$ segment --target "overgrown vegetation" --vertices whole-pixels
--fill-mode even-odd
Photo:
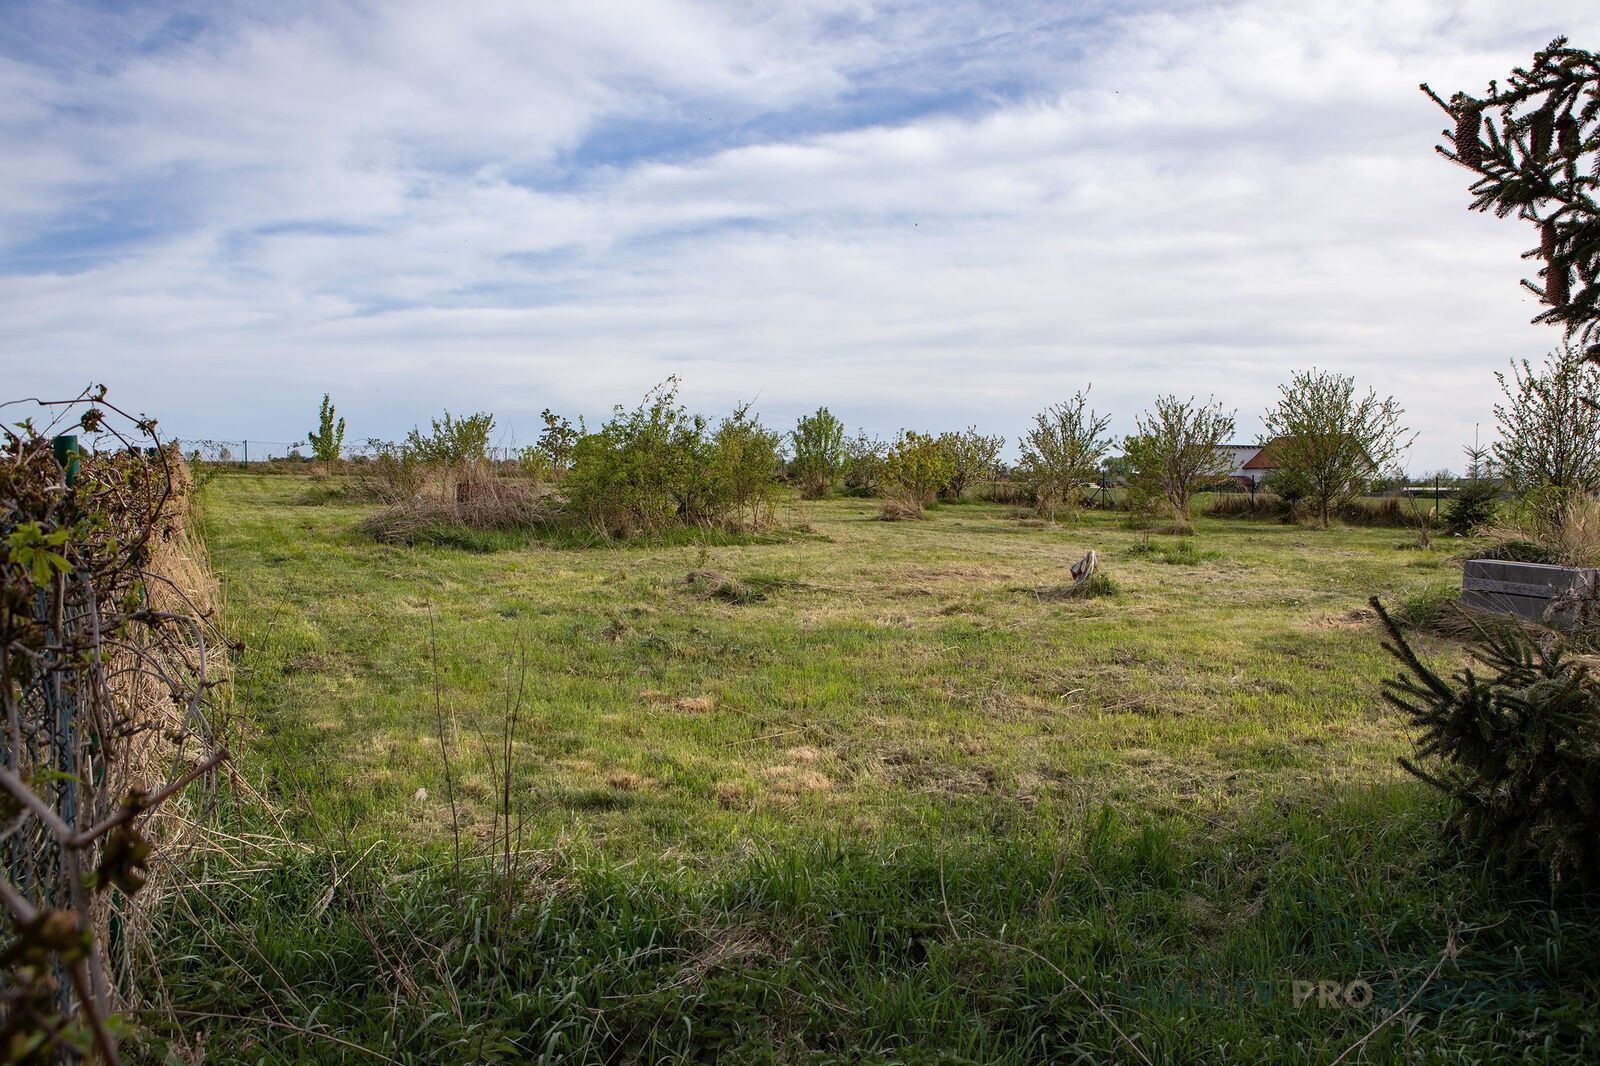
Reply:
[[[1593,402],[1600,393],[1600,366],[1586,361],[1575,348],[1567,345],[1551,353],[1537,370],[1525,359],[1513,362],[1510,383],[1502,372],[1495,374],[1506,400],[1493,408],[1501,439],[1493,446],[1498,469],[1514,489],[1521,492],[1549,488],[1564,492],[1594,492],[1600,489],[1600,409]]]
[[[882,462],[878,475],[885,502],[883,516],[890,519],[923,518],[923,508],[932,503],[948,486],[955,470],[950,453],[937,437],[908,430],[902,433],[888,450]]]
[[[877,504],[846,498],[805,505],[818,536],[779,544],[466,555],[348,539],[363,504],[292,509],[293,481],[223,474],[215,484],[211,536],[249,653],[240,684],[265,735],[246,767],[311,851],[247,849],[207,871],[209,901],[174,908],[160,927],[186,1032],[218,1059],[338,1061],[354,1044],[403,1060],[928,1058],[955,1053],[973,1060],[1319,1061],[1416,1057],[1581,1061],[1594,1055],[1596,924],[1585,904],[1507,885],[1434,829],[1445,808],[1394,766],[1409,749],[1404,717],[1381,706],[1374,681],[1385,663],[1371,620],[1349,619],[1374,585],[1412,596],[1440,583],[1382,531],[1198,519],[1213,566],[1169,565],[1108,514],[1085,512],[1076,527],[1020,526],[993,504],[932,511],[930,521],[895,528],[868,521]],[[1115,561],[1117,595],[1086,599],[1044,596],[1091,543]],[[1302,989],[1325,982],[1374,990],[1367,1006],[1320,1007]],[[1455,664],[1453,645],[1422,636],[1422,652]],[[509,748],[505,724],[527,677]]]
[[[1029,488],[1039,510],[1052,516],[1076,511],[1084,488],[1094,484],[1102,463],[1110,451],[1111,441],[1107,434],[1111,418],[1088,408],[1088,392],[1085,388],[1068,401],[1051,406],[1035,416],[1034,425],[1023,437],[1016,477]]]
[[[689,413],[677,400],[677,380],[655,387],[632,412],[619,407],[603,427],[576,442],[571,468],[562,483],[567,513],[573,520],[608,536],[626,538],[679,525],[703,528],[760,528],[770,522],[772,501],[781,467],[777,435],[765,429],[747,407],[740,408],[713,428],[704,416]]]
[[[1481,624],[1473,642],[1474,660],[1487,674],[1464,668],[1447,680],[1423,663],[1376,597],[1372,602],[1388,629],[1387,649],[1403,664],[1404,673],[1385,682],[1384,698],[1408,715],[1419,731],[1415,756],[1401,760],[1406,769],[1451,798],[1450,826],[1474,849],[1513,873],[1533,865],[1557,882],[1572,879],[1589,888],[1600,887],[1600,695],[1589,664],[1568,653],[1560,639],[1540,638],[1535,628],[1509,621]]]
[[[855,437],[847,438],[844,443],[844,465],[842,478],[844,490],[850,495],[861,497],[877,495],[880,489],[883,463],[889,448],[888,443],[869,436],[862,430]]]
[[[975,426],[961,431],[942,433],[937,441],[949,462],[950,473],[939,495],[951,502],[960,501],[967,490],[978,483],[992,480],[1000,469],[999,456],[1006,442],[1003,436],[991,436],[980,433]]]
[[[1213,401],[1203,404],[1164,395],[1156,400],[1153,410],[1139,417],[1136,434],[1126,438],[1122,451],[1130,466],[1129,489],[1144,499],[1163,501],[1169,509],[1175,526],[1183,531],[1191,528],[1190,502],[1198,491],[1229,473],[1231,459],[1222,447],[1234,436],[1234,418]]]
[[[0,703],[0,819],[4,824],[0,903],[6,917],[0,975],[0,1052],[8,1062],[119,1061],[119,1008],[160,1009],[161,955],[149,951],[142,910],[158,867],[157,846],[183,834],[184,818],[164,823],[151,817],[229,756],[215,734],[215,692],[223,659],[208,630],[206,578],[186,528],[187,471],[176,449],[162,446],[153,422],[118,411],[101,387],[60,403],[41,403],[43,427],[30,418],[0,431]],[[104,453],[85,449],[80,436],[108,446]]]
[[[1264,447],[1269,448],[1278,468],[1271,486],[1278,495],[1291,500],[1303,498],[1323,528],[1329,525],[1339,508],[1364,495],[1380,471],[1394,466],[1410,436],[1399,422],[1403,412],[1393,398],[1380,399],[1373,390],[1358,396],[1352,376],[1313,370],[1294,374],[1289,383],[1281,386],[1279,401],[1263,415]]]
[[[821,499],[831,492],[844,473],[846,458],[844,425],[824,406],[814,413],[800,418],[790,436],[792,452],[790,472],[805,499]]]

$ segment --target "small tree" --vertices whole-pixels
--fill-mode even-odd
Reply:
[[[1473,445],[1462,448],[1468,461],[1465,475],[1459,482],[1456,495],[1444,512],[1444,529],[1454,536],[1470,536],[1493,520],[1498,508],[1500,492],[1500,480],[1495,472],[1491,449]]]
[[[1040,510],[1049,513],[1075,509],[1082,487],[1094,482],[1111,443],[1107,432],[1111,417],[1100,415],[1088,407],[1088,388],[1078,392],[1068,401],[1054,405],[1035,416],[1035,426],[1023,437],[1018,476],[1029,487]]]
[[[844,440],[843,486],[846,492],[855,496],[874,496],[880,492],[882,468],[889,446],[886,442],[868,436],[865,431],[858,431],[857,436]]]
[[[938,439],[939,446],[943,449],[951,464],[951,475],[942,495],[950,501],[959,501],[964,491],[977,482],[992,480],[998,471],[998,457],[1005,444],[1004,436],[984,436],[974,426],[963,431],[942,433]]]
[[[583,427],[581,417],[579,426],[575,428],[569,420],[546,408],[540,413],[544,428],[535,446],[548,462],[548,472],[552,478],[561,478],[570,466],[574,447],[582,434]]]
[[[715,519],[725,523],[747,524],[753,529],[769,524],[781,465],[779,433],[766,429],[745,403],[720,423],[712,436],[712,470]]]
[[[1591,889],[1600,886],[1600,686],[1582,655],[1569,655],[1562,641],[1543,639],[1524,625],[1480,625],[1471,639],[1472,666],[1445,678],[1423,663],[1377,598],[1371,600],[1389,636],[1383,647],[1401,663],[1402,673],[1383,682],[1383,698],[1409,718],[1416,735],[1415,757],[1400,760],[1406,770],[1451,797],[1449,825],[1470,847],[1509,869],[1540,867],[1552,881],[1572,879]]]
[[[1337,509],[1366,492],[1380,471],[1396,464],[1412,437],[1400,423],[1403,411],[1392,397],[1381,399],[1370,389],[1365,396],[1357,396],[1353,377],[1314,370],[1295,374],[1289,384],[1280,386],[1280,400],[1263,417],[1266,447],[1280,469],[1279,483],[1299,489],[1325,529]]]
[[[900,504],[919,515],[923,507],[932,502],[948,484],[952,473],[952,464],[936,437],[911,431],[904,431],[890,449],[883,461],[881,475],[885,499]]]
[[[329,468],[340,458],[345,430],[345,420],[341,418],[336,419],[336,412],[329,395],[325,393],[321,404],[318,428],[308,434],[308,442],[312,449],[314,458]]]
[[[409,432],[403,447],[421,463],[438,470],[448,486],[453,485],[456,500],[464,504],[483,484],[482,474],[486,465],[488,445],[495,418],[485,411],[458,418],[447,410],[441,419],[431,419],[431,431],[425,435],[418,427]]]
[[[821,407],[814,413],[800,418],[789,437],[793,452],[791,471],[806,499],[820,499],[830,491],[843,472],[846,457],[844,425],[825,407]]]
[[[431,432],[425,434],[418,428],[413,428],[408,434],[405,445],[414,450],[422,461],[454,468],[474,465],[486,459],[489,439],[494,427],[494,416],[484,411],[458,418],[446,410],[441,419],[431,419]]]
[[[1231,457],[1222,449],[1236,430],[1234,417],[1224,412],[1217,401],[1199,404],[1192,398],[1185,402],[1172,395],[1157,398],[1154,409],[1138,418],[1138,433],[1125,439],[1124,454],[1131,468],[1130,484],[1136,492],[1164,499],[1171,509],[1175,525],[1184,531],[1190,528],[1190,502],[1195,493],[1231,470]]]
[[[524,446],[519,449],[516,456],[516,466],[524,476],[537,485],[549,479],[553,473],[552,463],[548,455],[536,446]]]
[[[1587,363],[1574,347],[1567,345],[1550,354],[1544,366],[1536,369],[1526,360],[1512,360],[1512,377],[1495,373],[1507,401],[1494,407],[1500,438],[1493,449],[1500,470],[1516,491],[1525,492],[1541,486],[1592,492],[1600,489],[1600,410],[1587,400],[1600,393],[1600,367]]]
[[[1600,203],[1595,196],[1600,167],[1600,56],[1569,46],[1561,36],[1535,55],[1531,67],[1513,69],[1504,87],[1491,80],[1484,98],[1457,91],[1447,102],[1423,83],[1422,90],[1452,118],[1454,128],[1443,131],[1449,145],[1436,148],[1442,155],[1474,172],[1471,210],[1516,216],[1536,226],[1540,243],[1523,256],[1542,261],[1541,282],[1522,282],[1549,307],[1534,320],[1562,325],[1568,337],[1578,337],[1591,361],[1600,359],[1600,263]],[[1499,122],[1485,120],[1487,112],[1499,112]],[[1580,288],[1572,291],[1574,273]]]

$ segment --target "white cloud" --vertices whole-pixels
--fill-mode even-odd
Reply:
[[[1400,396],[1421,436],[1413,466],[1452,464],[1494,400],[1493,368],[1556,342],[1516,285],[1529,236],[1517,224],[1467,215],[1464,177],[1428,151],[1442,120],[1415,86],[1480,87],[1562,29],[1581,43],[1600,40],[1600,18],[1578,3],[1550,4],[1544,22],[1494,3],[1283,3],[1251,0],[1098,18],[1093,12],[950,5],[471,4],[294,9],[274,21],[232,16],[181,45],[70,64],[0,60],[1,215],[12,238],[0,242],[0,365],[14,395],[102,380],[178,432],[285,439],[298,433],[321,392],[331,390],[358,435],[392,435],[443,406],[491,408],[526,433],[545,404],[596,415],[678,372],[689,400],[715,408],[759,393],[761,409],[784,419],[820,403],[879,431],[975,423],[1014,436],[1035,409],[1089,382],[1122,429],[1157,392],[1213,394],[1239,409],[1246,431],[1290,371],[1317,364]],[[154,221],[112,246],[62,240],[75,213],[113,233],[132,216]]]

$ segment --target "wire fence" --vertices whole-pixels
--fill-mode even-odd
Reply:
[[[230,440],[198,438],[179,438],[177,442],[184,456],[210,463],[247,465],[287,461],[309,461],[313,458],[311,448],[305,440],[288,442],[251,439]],[[485,456],[492,462],[510,462],[519,458],[522,449],[514,447],[488,447]],[[346,446],[342,449],[341,458],[358,459],[371,456],[376,452],[371,445]]]

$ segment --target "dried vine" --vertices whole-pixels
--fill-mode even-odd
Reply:
[[[209,789],[228,752],[217,744],[212,711],[216,649],[204,612],[154,564],[166,543],[184,535],[182,507],[189,474],[175,448],[162,446],[155,423],[109,404],[103,387],[66,401],[14,401],[36,405],[44,413],[0,429],[0,696],[5,722],[0,744],[0,847],[5,851],[0,900],[11,924],[0,967],[0,1053],[9,1062],[61,1062],[94,1052],[104,1063],[118,1060],[112,1013],[125,998],[113,977],[119,922],[150,876],[154,845],[148,814],[204,779]]]

